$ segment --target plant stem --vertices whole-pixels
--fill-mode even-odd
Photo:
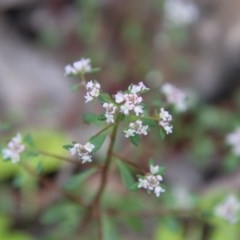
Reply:
[[[111,161],[112,153],[116,139],[117,132],[119,124],[119,116],[118,116],[114,125],[113,130],[110,136],[110,142],[109,147],[107,153],[105,164],[104,164],[102,172],[100,185],[96,194],[91,203],[90,203],[84,216],[82,222],[80,226],[79,231],[82,234],[83,231],[86,230],[86,226],[87,226],[92,217],[93,211],[95,206],[97,206],[99,208],[97,209],[100,213],[100,200],[102,195],[104,191],[106,186],[109,169]],[[102,239],[102,236],[99,236],[99,239]],[[103,232],[99,230],[99,234]]]

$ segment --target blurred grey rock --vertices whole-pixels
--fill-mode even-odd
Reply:
[[[20,39],[19,36],[9,30],[2,20],[0,20],[0,34],[1,38],[0,45],[0,98],[9,115],[16,116],[28,123],[41,124],[46,124],[48,125],[55,124],[63,112],[69,105],[72,97],[67,80],[64,76],[63,63],[60,62],[49,53],[38,47]]]
[[[22,5],[32,4],[40,1],[36,0],[0,0],[0,11],[4,11],[10,8],[17,7],[21,6]]]

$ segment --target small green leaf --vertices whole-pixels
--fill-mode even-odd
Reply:
[[[150,168],[150,166],[154,166],[155,163],[153,159],[151,157],[148,162],[149,170]]]
[[[144,118],[142,119],[143,125],[148,125],[150,127],[154,127],[158,126],[158,124],[156,120],[148,118]]]
[[[166,169],[165,167],[161,167],[160,165],[159,170],[159,174],[162,175],[165,173]]]
[[[131,172],[130,171],[128,167],[123,163],[119,161],[117,163],[121,178],[125,186],[129,189],[132,187],[135,182]]]
[[[94,136],[89,139],[89,142],[93,144],[94,146],[93,152],[95,152],[99,150],[104,142],[109,132],[107,131],[105,131],[101,133]]]
[[[67,145],[63,145],[62,147],[67,150],[68,150],[74,146],[71,144],[65,144]]]
[[[138,134],[134,134],[136,135],[129,137],[130,140],[132,144],[135,144],[133,145],[138,146],[140,143],[140,136]]]
[[[98,120],[103,121],[107,120],[106,119],[106,117],[104,113],[103,113],[98,116]]]
[[[137,182],[133,184],[129,189],[131,191],[135,191],[139,189],[138,187],[139,183]]]
[[[39,161],[36,167],[36,172],[39,174],[41,174],[43,171],[44,170],[42,161]]]
[[[97,115],[93,113],[88,113],[83,115],[83,120],[84,122],[90,124],[95,123],[99,122],[97,121],[99,120]]]
[[[26,134],[23,140],[25,141],[23,142],[26,142],[30,147],[34,147],[35,145],[34,141],[31,135],[32,134]]]
[[[166,136],[166,134],[164,130],[164,129],[161,128],[159,131],[159,136],[161,140],[164,140]]]
[[[106,103],[104,102],[109,103],[113,102],[113,101],[110,95],[106,93],[101,93],[99,96],[100,101],[103,103]]]
[[[96,172],[96,169],[89,169],[89,170],[82,172],[82,173],[71,176],[63,185],[63,187],[65,190],[72,191],[78,189],[81,184],[89,177]]]
[[[109,218],[106,214],[102,214],[103,231],[103,240],[119,240],[119,235],[115,226],[112,220],[112,219]]]

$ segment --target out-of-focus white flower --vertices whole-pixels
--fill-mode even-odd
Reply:
[[[25,146],[22,143],[22,138],[20,133],[19,133],[14,137],[13,137],[11,141],[8,144],[7,148],[6,148],[2,150],[3,158],[5,159],[9,159],[13,162],[11,163],[16,163],[20,161],[20,154],[25,150]]]
[[[229,195],[224,201],[225,202],[220,203],[214,210],[215,215],[224,219],[230,223],[234,224],[235,223],[238,221],[238,215],[240,208],[240,203],[237,198],[233,195]]]
[[[142,121],[140,120],[136,120],[138,121],[129,124],[129,129],[128,129],[124,131],[126,139],[127,138],[131,136],[134,136],[136,134],[143,135],[147,135],[148,125],[143,125]]]
[[[80,73],[84,74],[90,72],[91,72],[92,68],[91,69],[90,59],[87,59],[84,58],[80,59],[81,60],[74,62],[71,66],[70,64],[66,66],[65,67],[65,75],[75,75]]]
[[[99,96],[101,87],[100,84],[96,81],[92,81],[92,80],[88,82],[87,81],[86,88],[86,92],[87,90],[85,97],[85,101],[86,103],[91,101],[95,98]]]
[[[107,124],[108,123],[114,123],[114,114],[116,113],[117,107],[112,103],[104,103],[103,106],[103,108],[107,109],[106,110],[105,115]]]
[[[227,135],[226,139],[226,143],[230,145],[231,145],[233,154],[237,156],[240,156],[240,127],[238,127],[235,131]]]
[[[69,151],[72,156],[76,156],[78,158],[82,160],[82,163],[89,162],[93,161],[92,160],[92,157],[90,153],[91,153],[95,146],[89,142],[88,142],[84,145],[77,143],[75,143],[72,148],[69,149]]]
[[[165,22],[171,26],[182,26],[190,24],[196,20],[197,20],[199,13],[199,12],[195,4],[191,2],[182,0],[165,0],[164,5],[165,20],[168,22]]]
[[[174,185],[173,192],[174,204],[176,208],[185,209],[185,210],[189,210],[194,208],[194,200],[191,194],[187,188],[182,186],[178,184],[175,187]]]
[[[134,94],[140,93],[146,91],[147,91],[150,89],[146,87],[143,82],[139,82],[137,85],[135,84],[130,85],[129,87],[129,91]]]
[[[159,166],[152,166],[151,164],[150,169],[150,173],[146,174],[145,176],[138,179],[139,183],[138,184],[138,188],[142,188],[146,189],[150,194],[151,190],[158,198],[160,196],[161,192],[165,192],[165,190],[161,187],[160,183],[163,179],[161,175],[159,175]]]
[[[172,128],[174,127],[169,123],[172,121],[172,117],[169,113],[168,111],[167,111],[163,108],[160,109],[159,118],[159,125],[163,127],[166,133],[167,134],[168,134],[172,133]]]
[[[174,105],[175,109],[179,112],[183,112],[187,110],[188,108],[188,101],[187,103],[188,98],[187,93],[183,91],[173,85],[169,83],[164,83],[161,88],[161,92],[165,95],[166,99],[166,101],[170,104]]]
[[[77,74],[77,70],[71,65],[69,64],[65,66],[65,75],[69,76],[67,75],[73,75]]]

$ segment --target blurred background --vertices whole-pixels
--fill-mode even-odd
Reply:
[[[165,160],[158,160],[168,168],[167,178],[170,185],[177,182],[187,190],[212,188],[211,187],[229,187],[233,181],[234,189],[240,187],[238,181],[238,159],[231,157],[221,158],[227,152],[223,144],[225,135],[237,126],[240,107],[239,89],[240,67],[240,1],[210,0],[134,0],[128,1],[110,0],[0,0],[0,109],[1,137],[9,136],[9,125],[13,131],[21,129],[32,130],[41,135],[36,129],[43,129],[47,132],[57,131],[61,136],[52,133],[53,139],[61,137],[63,144],[72,139],[85,140],[92,130],[87,127],[81,127],[81,116],[84,112],[93,110],[97,107],[84,105],[83,92],[71,93],[70,86],[75,80],[64,77],[64,66],[83,57],[91,59],[93,66],[101,67],[101,72],[90,77],[101,82],[103,90],[112,94],[125,89],[132,83],[144,81],[146,85],[157,92],[163,82],[170,82],[184,89],[190,89],[198,103],[191,111],[178,118],[175,128],[177,133],[159,147],[153,141],[148,143],[153,149],[153,154],[157,157],[162,153]],[[13,180],[15,174],[9,173],[1,177],[4,186]],[[1,196],[7,192],[5,203],[0,203],[3,207],[12,197],[6,188],[2,187]],[[234,177],[229,179],[229,173],[235,173]],[[20,228],[16,215],[15,225]],[[56,145],[49,151],[56,152]],[[30,227],[30,233],[35,231]]]

